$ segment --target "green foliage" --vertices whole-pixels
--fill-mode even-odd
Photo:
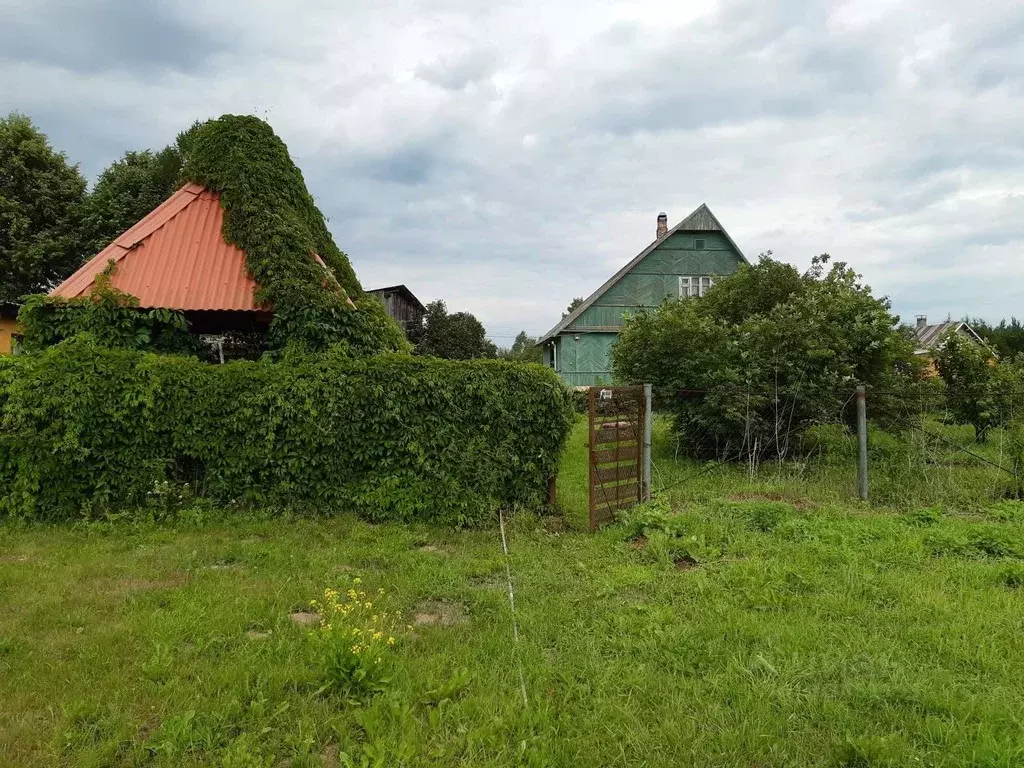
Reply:
[[[955,332],[950,332],[941,341],[936,351],[936,366],[946,386],[946,405],[956,423],[973,425],[979,441],[983,442],[991,429],[1024,419],[1024,362],[1018,357],[997,361],[990,350]]]
[[[365,294],[347,257],[335,244],[319,211],[286,147],[266,122],[251,116],[226,115],[201,125],[188,137],[184,177],[222,193],[226,239],[246,252],[248,269],[261,288],[258,299],[273,305],[274,315],[270,330],[270,347],[279,351],[289,346],[315,353],[342,343],[355,355],[409,350],[403,333],[378,300]],[[326,272],[317,260],[317,255],[328,266]]]
[[[27,297],[19,313],[19,320],[24,330],[23,343],[26,352],[40,350],[80,335],[101,346],[120,349],[133,349],[177,353],[194,352],[194,339],[188,334],[188,323],[180,312],[167,309],[139,310],[137,298],[110,286],[110,278],[114,266],[112,262],[96,279],[93,290],[86,296],[74,299],[66,299],[38,294]]]
[[[616,377],[624,382],[652,382],[656,403],[674,413],[680,447],[695,456],[734,459],[785,457],[800,448],[802,431],[815,424],[838,420],[856,385],[863,384],[889,390],[904,388],[917,377],[911,340],[898,328],[887,299],[876,299],[853,271],[840,262],[825,271],[828,255],[816,257],[805,275],[763,254],[759,263],[717,281],[703,298],[668,301],[652,312],[642,312],[628,320],[611,354]]]
[[[507,349],[498,349],[498,358],[515,361],[542,364],[543,360],[543,349],[537,345],[537,339],[530,336],[524,331],[519,331],[511,347]]]
[[[1002,359],[1009,359],[1024,353],[1024,325],[1015,316],[1008,322],[1004,319],[996,325],[991,325],[980,319],[972,319],[968,321],[971,326],[997,353]]]
[[[70,165],[64,155],[53,150],[44,134],[37,129],[28,118],[16,112],[0,120],[0,303],[16,301],[23,295],[48,289],[74,271],[81,259],[75,247],[74,224],[85,196],[86,182],[76,166]]]
[[[174,193],[179,186],[183,157],[178,145],[172,145],[158,152],[146,151],[130,151],[106,168],[100,175],[84,204],[78,236],[80,254],[85,258],[95,255],[117,237],[135,224]]]
[[[418,355],[437,357],[452,360],[465,360],[483,358],[493,358],[497,356],[497,348],[486,336],[486,331],[478,319],[468,312],[449,313],[443,299],[428,303],[423,334],[414,351]]]
[[[165,480],[187,480],[197,485],[197,494],[217,500],[260,501],[328,509],[350,508],[373,520],[432,519],[460,525],[481,520],[501,504],[541,505],[572,419],[567,393],[550,370],[496,361],[452,362],[392,355],[353,359],[342,350],[314,357],[209,366],[195,359],[102,348],[79,336],[38,354],[15,358],[0,369],[0,512],[36,518],[60,518],[142,503]]]

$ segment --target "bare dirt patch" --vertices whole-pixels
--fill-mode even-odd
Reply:
[[[320,757],[321,765],[325,768],[338,768],[340,765],[340,745],[331,743],[325,746],[321,752]]]
[[[699,567],[699,562],[688,556],[684,556],[675,560],[675,567],[677,571],[687,571],[695,569]]]
[[[442,555],[446,555],[450,554],[446,548],[442,546],[431,544],[424,544],[417,548],[420,552],[437,554]]]
[[[464,606],[457,602],[440,600],[425,600],[414,607],[412,622],[415,626],[438,626],[447,627],[469,622],[469,615]]]
[[[469,581],[472,586],[483,589],[503,589],[507,587],[507,582],[504,575],[500,572],[480,575],[471,577]]]
[[[648,541],[646,536],[641,535],[634,539],[630,543],[630,547],[635,550],[642,550],[646,548]]]
[[[258,640],[267,639],[272,636],[272,631],[256,628],[252,628],[246,631],[246,636],[250,639]]]
[[[23,555],[9,554],[11,555],[0,555],[0,563],[25,563],[30,560],[29,556]]]
[[[320,615],[314,612],[308,611],[298,611],[290,614],[289,617],[294,623],[300,626],[310,626],[319,624],[320,620]]]

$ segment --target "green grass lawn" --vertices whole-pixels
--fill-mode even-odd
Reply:
[[[789,466],[751,478],[739,468],[709,470],[675,461],[661,427],[655,461],[663,476],[683,480],[632,522],[591,534],[571,529],[586,521],[585,436],[576,431],[558,483],[568,522],[519,513],[508,526],[520,643],[515,646],[498,528],[455,531],[422,526],[370,525],[348,516],[287,519],[214,513],[183,515],[175,524],[0,525],[0,763],[5,765],[316,766],[490,765],[657,766],[1018,766],[1024,761],[1024,505],[1014,502],[953,503],[959,495],[873,506],[852,500],[852,468],[842,463],[822,471]],[[403,615],[383,692],[357,702],[325,690],[324,657],[306,628],[288,618],[331,587],[346,591],[358,577],[369,595],[386,590],[379,606]],[[519,681],[520,664],[529,702],[524,706]]]

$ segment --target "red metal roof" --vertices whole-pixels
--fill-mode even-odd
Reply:
[[[218,194],[196,184],[187,184],[95,256],[64,282],[51,291],[51,295],[70,298],[86,295],[111,259],[118,265],[111,279],[112,286],[138,297],[140,307],[186,310],[235,310],[266,311],[266,307],[257,305],[253,296],[257,286],[246,270],[245,252],[223,239],[223,211]]]

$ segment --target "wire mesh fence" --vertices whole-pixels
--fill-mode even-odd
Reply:
[[[653,494],[698,499],[727,496],[846,502],[857,499],[858,444],[855,389],[813,393],[818,400],[813,408],[801,402],[802,392],[746,392],[738,388],[731,391],[683,391],[655,417],[652,481]],[[1009,390],[979,399],[975,393],[948,389],[937,379],[903,391],[867,390],[867,473],[871,503],[899,507],[946,506],[964,509],[1020,495],[1024,450],[1024,391]]]

